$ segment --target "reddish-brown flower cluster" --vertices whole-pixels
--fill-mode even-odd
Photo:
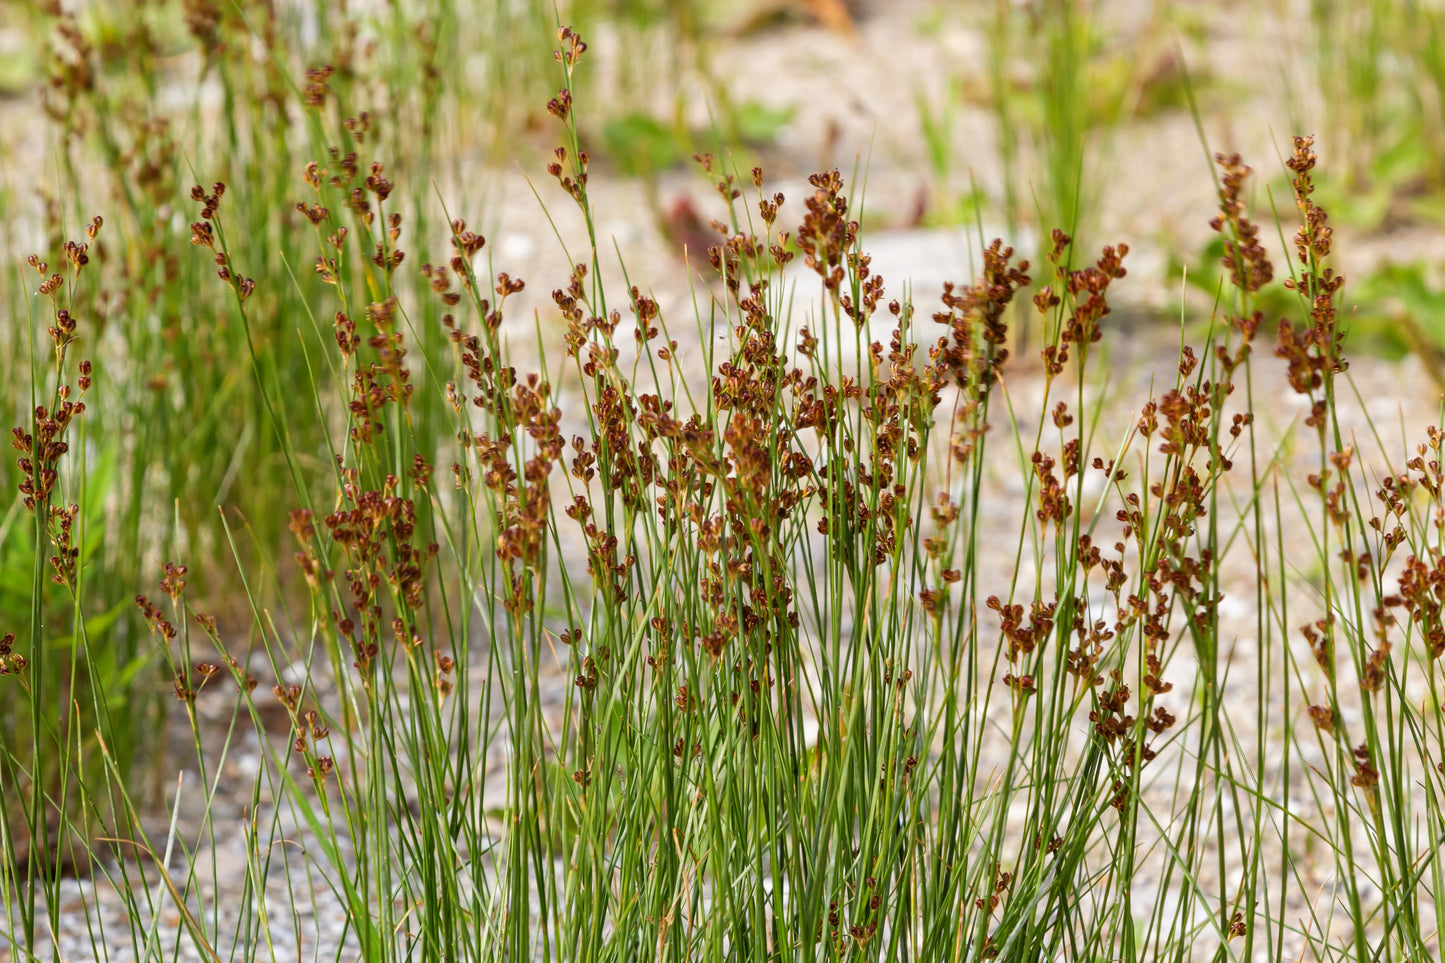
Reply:
[[[1222,169],[1219,194],[1221,213],[1210,221],[1211,228],[1223,235],[1224,254],[1222,262],[1236,288],[1249,293],[1256,293],[1274,278],[1273,267],[1259,239],[1259,227],[1246,216],[1243,186],[1252,169],[1244,164],[1239,154],[1225,155],[1217,152],[1215,159]]]
[[[335,768],[334,758],[327,752],[323,743],[330,738],[330,729],[321,722],[319,713],[315,709],[299,710],[300,694],[299,687],[294,686],[284,690],[279,685],[273,690],[292,717],[294,736],[292,744],[293,751],[307,761],[307,776],[320,785]]]
[[[255,292],[255,281],[236,272],[230,256],[219,235],[219,210],[221,199],[225,192],[225,184],[218,181],[213,185],[212,192],[208,195],[200,185],[193,186],[190,193],[192,200],[202,203],[201,220],[191,224],[192,233],[191,244],[211,250],[219,279],[233,289],[239,301],[244,302]]]
[[[329,64],[318,67],[308,68],[306,74],[305,102],[308,107],[318,109],[324,105],[330,92],[328,82],[335,72],[335,68]]]
[[[74,14],[55,6],[55,40],[53,53],[45,58],[47,81],[42,94],[42,105],[48,117],[67,130],[73,130],[78,104],[95,90],[97,73],[94,45],[87,39]]]
[[[1379,781],[1380,774],[1377,768],[1372,764],[1372,755],[1368,744],[1362,743],[1353,750],[1355,772],[1350,781],[1355,787],[1369,791],[1374,790]]]
[[[1310,323],[1299,332],[1287,318],[1280,321],[1276,355],[1287,361],[1289,382],[1294,390],[1311,398],[1313,406],[1307,423],[1323,436],[1326,400],[1323,394],[1327,380],[1348,367],[1342,353],[1344,333],[1339,326],[1336,299],[1345,279],[1324,264],[1331,251],[1332,233],[1327,214],[1310,198],[1315,189],[1311,172],[1316,163],[1312,137],[1295,137],[1294,152],[1286,164],[1294,175],[1291,184],[1302,222],[1295,235],[1296,253],[1301,269],[1297,278],[1286,279],[1285,286],[1298,292],[1310,309]]]
[[[1438,660],[1445,656],[1445,575],[1445,557],[1437,545],[1426,545],[1423,558],[1416,554],[1409,555],[1399,576],[1397,593],[1383,598],[1374,619],[1380,628],[1380,643],[1384,646],[1383,630],[1396,622],[1387,610],[1403,607],[1432,660]],[[1384,534],[1383,541],[1387,552],[1393,551],[1407,536],[1399,524],[1385,531],[1391,521],[1403,517],[1409,511],[1412,494],[1422,491],[1436,512],[1441,510],[1442,499],[1440,450],[1445,446],[1445,432],[1429,425],[1426,443],[1418,444],[1415,455],[1407,463],[1408,471],[1396,476],[1386,476],[1375,494],[1385,507],[1384,518],[1371,518],[1371,528]]]
[[[54,385],[51,405],[39,404],[33,408],[30,425],[12,427],[12,446],[17,453],[16,463],[20,476],[17,487],[27,511],[44,515],[47,535],[55,552],[47,558],[53,570],[50,581],[74,590],[78,574],[80,550],[75,543],[75,521],[79,513],[79,505],[58,506],[51,503],[59,478],[60,463],[69,451],[68,432],[74,421],[86,412],[86,402],[79,400],[92,385],[92,366],[90,360],[80,360],[75,386],[59,381]],[[78,329],[78,321],[68,308],[60,307],[60,297],[66,282],[60,273],[49,273],[49,264],[32,254],[26,263],[43,279],[38,293],[52,301],[53,321],[47,328],[55,356],[56,370],[63,372]],[[90,261],[88,253],[104,222],[96,215],[86,227],[87,242],[68,241],[63,245],[72,287]]]
[[[13,651],[15,634],[6,632],[0,639],[0,676],[9,675],[18,675],[23,673],[28,663],[24,655]]]
[[[384,616],[380,587],[385,583],[398,600],[413,610],[422,604],[424,566],[440,552],[436,543],[418,548],[413,541],[416,531],[416,509],[412,500],[397,494],[399,479],[388,474],[380,490],[364,490],[359,484],[359,471],[338,464],[338,471],[342,479],[342,508],[326,516],[324,520],[330,539],[344,549],[349,565],[344,574],[350,593],[350,610],[363,620],[359,631],[353,619],[335,611],[332,617],[342,638],[350,644],[356,657],[356,667],[364,673],[370,669],[380,650],[379,641]],[[399,643],[414,644],[419,640],[416,629],[394,618],[392,626]],[[303,552],[311,550],[308,542],[303,542]]]
[[[837,170],[811,175],[808,182],[815,188],[814,194],[805,201],[807,212],[797,232],[797,245],[804,255],[804,264],[820,275],[828,291],[841,292],[846,275],[844,264],[850,258],[854,259],[853,266],[858,267],[856,247],[859,224],[847,218],[848,204],[842,193],[843,181]],[[866,261],[860,265],[866,269]]]
[[[1122,263],[1129,250],[1127,245],[1105,246],[1095,264],[1076,270],[1068,268],[1065,255],[1073,239],[1057,227],[1051,234],[1052,248],[1048,256],[1061,287],[1059,291],[1047,284],[1034,295],[1033,302],[1039,313],[1046,318],[1063,305],[1066,309],[1055,343],[1047,344],[1041,352],[1046,376],[1051,379],[1062,373],[1070,358],[1070,345],[1075,345],[1082,354],[1102,337],[1101,321],[1111,313],[1107,298],[1108,288],[1114,280],[1125,277],[1127,272]]]

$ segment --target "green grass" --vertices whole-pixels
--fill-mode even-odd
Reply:
[[[317,27],[329,54],[301,53],[306,26],[241,5],[190,22],[230,124],[151,112],[166,53],[187,42],[161,12],[91,30],[111,51],[93,60],[75,33],[60,76],[50,245],[7,291],[32,335],[4,357],[17,444],[16,507],[4,520],[0,864],[1,934],[13,959],[61,960],[61,929],[150,958],[176,958],[175,927],[204,960],[286,958],[345,920],[327,960],[804,960],[1429,960],[1440,955],[1443,589],[1439,427],[1402,456],[1347,429],[1358,408],[1344,351],[1348,317],[1307,137],[1294,140],[1279,228],[1288,262],[1270,265],[1242,159],[1216,157],[1220,269],[1209,330],[1146,395],[1113,398],[1111,301],[1128,281],[1125,244],[1084,251],[1060,229],[1033,267],[998,241],[982,250],[976,278],[931,300],[883,300],[849,185],[833,170],[787,198],[723,158],[700,157],[730,212],[691,318],[670,317],[612,261],[597,221],[592,144],[607,125],[591,52],[572,29],[557,27],[549,84],[538,105],[482,98],[495,129],[546,116],[538,194],[576,207],[581,231],[558,239],[580,257],[544,315],[512,317],[523,284],[492,261],[473,212],[438,200],[429,177],[455,160],[460,10],[425,5]],[[1305,413],[1276,435],[1255,422],[1282,405],[1262,392],[1264,366],[1283,366]],[[628,29],[698,30],[688,4],[613,12]],[[394,44],[363,68],[346,67],[350,25],[378,30]],[[1006,357],[1020,313],[1042,334],[1035,375]],[[1045,128],[1081,143],[1085,108],[1068,99]],[[1053,24],[1053,41],[1082,56],[1083,20]],[[189,735],[184,777],[163,743],[160,726]],[[792,312],[793,285],[818,291],[818,315]],[[407,98],[382,112],[358,112],[377,90]],[[73,873],[97,880],[75,910]],[[94,193],[91,148],[112,173]],[[1239,599],[1251,618],[1241,630],[1223,604]]]

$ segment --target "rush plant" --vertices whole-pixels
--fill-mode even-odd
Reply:
[[[185,191],[190,262],[225,321],[273,459],[256,468],[291,543],[284,564],[255,547],[256,577],[226,516],[216,523],[244,580],[248,619],[226,624],[194,596],[194,555],[169,557],[133,603],[165,675],[171,730],[193,750],[157,831],[110,736],[122,726],[89,634],[85,429],[102,384],[76,355],[88,321],[71,309],[99,219],[56,274],[35,257],[55,360],[34,366],[37,399],[16,428],[18,494],[34,539],[29,634],[4,637],[1,685],[29,722],[0,733],[6,810],[3,937],[18,960],[96,958],[455,960],[1413,960],[1439,957],[1440,872],[1444,535],[1437,424],[1396,465],[1381,439],[1352,437],[1342,278],[1332,267],[1331,221],[1317,202],[1313,140],[1295,138],[1288,163],[1297,219],[1286,265],[1271,263],[1240,156],[1214,157],[1224,284],[1211,330],[1132,403],[1108,397],[1113,304],[1128,275],[1128,244],[1083,253],[1061,227],[1036,265],[995,239],[972,280],[944,286],[935,304],[885,296],[843,176],[824,170],[793,198],[711,156],[697,158],[719,195],[711,284],[682,324],[608,258],[595,207],[594,160],[577,116],[590,101],[588,43],[558,27],[547,196],[577,209],[576,258],[529,329],[512,318],[525,282],[493,266],[484,236],[446,208],[436,240],[412,231],[387,145],[315,67],[303,127],[317,150],[276,192],[306,228],[283,265],[251,250],[240,192],[218,179]],[[1261,394],[1266,363],[1303,399],[1297,423],[1267,424],[1282,406]],[[1032,372],[1009,355],[1016,306],[1044,332]],[[305,331],[282,339],[270,314],[284,287],[302,288]],[[64,596],[75,644],[48,646],[44,577]],[[70,853],[92,882],[74,885],[58,861],[18,860],[21,848]],[[1277,283],[1299,300],[1293,316],[1269,319],[1259,305]],[[817,290],[815,314],[792,310],[797,286]]]

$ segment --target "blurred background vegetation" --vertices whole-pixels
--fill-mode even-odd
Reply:
[[[451,347],[419,266],[447,252],[449,214],[487,232],[515,193],[514,171],[539,174],[554,146],[544,107],[559,83],[551,53],[559,20],[587,37],[599,76],[578,116],[599,169],[630,192],[622,216],[648,237],[687,242],[707,222],[679,183],[706,184],[689,169],[699,150],[794,177],[831,164],[867,173],[868,225],[898,231],[969,229],[979,221],[1016,238],[1039,238],[1058,225],[1090,245],[1115,240],[1158,247],[1150,281],[1176,302],[1182,276],[1196,293],[1191,318],[1206,320],[1220,277],[1214,232],[1173,215],[1211,210],[1213,188],[1196,121],[1217,150],[1246,150],[1269,192],[1258,208],[1290,196],[1274,146],[1296,131],[1319,135],[1326,206],[1365,254],[1349,269],[1355,343],[1392,356],[1416,351],[1441,378],[1445,331],[1440,264],[1445,182],[1445,5],[1423,2],[1210,2],[722,0],[590,0],[557,4],[510,0],[301,3],[284,0],[117,0],[107,3],[9,2],[0,7],[0,253],[0,407],[9,426],[26,425],[52,358],[29,254],[53,265],[94,214],[106,218],[89,273],[69,298],[95,376],[82,444],[72,445],[63,501],[86,506],[81,555],[86,639],[73,637],[73,601],[54,585],[33,597],[34,527],[23,512],[13,458],[0,465],[7,503],[0,521],[0,630],[17,632],[16,650],[53,649],[51,691],[76,694],[75,666],[84,661],[132,728],[127,761],[168,697],[132,598],[154,587],[162,560],[190,560],[194,597],[224,621],[247,625],[238,572],[272,568],[286,584],[292,482],[258,388],[310,384],[332,321],[310,315],[322,282],[312,268],[322,244],[302,214],[304,166],[363,137],[359,166],[382,163],[410,257],[386,282],[403,304],[417,379],[452,370]],[[230,249],[241,271],[257,280],[249,343],[211,263],[191,247],[192,185],[225,182]],[[317,404],[296,398],[284,429],[315,457],[295,468],[317,494],[330,475]],[[413,428],[426,451],[451,430],[439,391],[418,390]],[[0,700],[0,727],[24,745],[28,721]],[[307,110],[308,83],[328,88],[324,110]],[[563,276],[530,278],[542,304]],[[33,606],[42,610],[43,639],[27,637]],[[348,292],[353,306],[380,300],[377,289]],[[524,197],[538,226],[548,219],[537,201]]]

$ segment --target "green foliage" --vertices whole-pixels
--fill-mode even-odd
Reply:
[[[734,106],[733,127],[738,137],[745,143],[755,145],[764,145],[772,142],[783,127],[791,121],[796,111],[793,106],[772,107],[753,100],[748,100]]]
[[[692,155],[692,144],[706,140],[707,136],[668,126],[650,114],[632,113],[605,123],[601,130],[602,140],[607,148],[607,155],[624,175],[648,178],[677,165]],[[739,146],[769,144],[794,114],[791,108],[770,108],[755,101],[746,101],[732,106],[728,127],[736,137]]]
[[[683,159],[683,149],[670,129],[650,115],[632,114],[607,123],[602,130],[603,140],[621,171],[631,176],[648,175],[667,169]]]

